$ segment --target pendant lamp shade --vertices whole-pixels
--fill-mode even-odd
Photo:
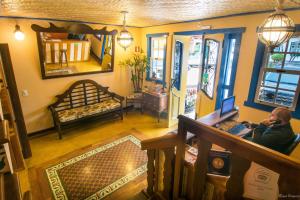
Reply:
[[[274,48],[277,47],[291,38],[295,31],[295,25],[292,19],[285,14],[282,10],[281,8],[276,8],[276,11],[269,16],[259,27],[257,31],[259,40],[268,46],[270,51],[273,51]]]
[[[126,50],[132,43],[134,39],[133,38],[131,34],[126,28],[126,16],[127,12],[125,11],[120,12],[124,15],[123,25],[123,29],[122,29],[117,37],[117,41],[120,46]]]

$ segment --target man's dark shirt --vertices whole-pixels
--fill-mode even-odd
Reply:
[[[251,138],[247,137],[246,139],[274,150],[284,153],[285,151],[294,139],[295,135],[291,127],[290,123],[289,123],[285,125],[274,125],[268,126],[261,124],[256,127],[253,132],[254,136]]]

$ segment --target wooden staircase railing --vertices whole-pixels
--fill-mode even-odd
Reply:
[[[300,195],[300,161],[272,150],[217,129],[208,126],[184,116],[179,116],[178,135],[170,135],[142,141],[141,143],[142,149],[147,150],[148,158],[148,175],[147,179],[148,183],[147,192],[150,197],[157,194],[165,199],[175,199],[188,198],[182,193],[183,183],[183,178],[185,158],[185,145],[187,132],[195,134],[197,138],[198,155],[194,167],[192,188],[193,194],[188,195],[195,199],[201,199],[204,194],[206,183],[212,179],[211,175],[207,175],[208,157],[213,143],[231,152],[231,174],[226,184],[226,191],[221,199],[243,199],[242,195],[244,191],[243,180],[245,174],[249,168],[252,161],[280,174],[278,183],[279,189],[279,194],[286,195]]]
[[[170,199],[172,194],[172,184],[173,170],[175,155],[175,148],[178,144],[178,140],[177,136],[173,134],[169,134],[164,136],[146,140],[142,141],[141,144],[143,150],[147,150],[148,162],[147,167],[148,169],[147,174],[147,178],[148,186],[146,191],[149,196],[152,196],[160,190],[162,195],[168,199]],[[158,178],[163,178],[161,179]]]

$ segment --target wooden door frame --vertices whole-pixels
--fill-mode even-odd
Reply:
[[[9,50],[8,44],[0,44],[0,53],[2,61],[3,66],[3,70],[7,84],[8,89],[9,93],[10,96],[15,118],[15,122],[17,126],[18,135],[20,139],[20,144],[21,142],[23,156],[24,158],[28,158],[32,156],[32,154],[28,138],[27,131],[23,115],[22,109],[18,92],[17,85],[15,79],[13,68],[10,55]]]

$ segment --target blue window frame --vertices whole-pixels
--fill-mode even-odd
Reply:
[[[175,45],[174,59],[173,74],[172,86],[173,86],[179,91],[180,91],[181,81],[181,72],[182,66],[183,48],[183,43],[180,41],[176,40]]]
[[[292,113],[294,118],[300,119],[300,111],[299,90],[300,79],[299,81],[300,65],[300,60],[297,58],[299,50],[295,50],[295,44],[299,41],[300,25],[296,25],[296,29],[297,33],[294,38],[290,40],[287,44],[284,44],[274,50],[273,54],[268,53],[264,44],[262,44],[259,40],[257,48],[251,82],[247,101],[245,101],[243,105],[270,112],[276,107],[280,106],[287,107],[295,111]],[[292,63],[293,68],[289,67]]]
[[[219,82],[217,90],[217,94],[215,110],[220,109],[222,100],[229,97],[233,95],[237,67],[241,43],[242,33],[226,33],[224,37],[223,49],[222,56],[221,66],[220,69]]]
[[[148,71],[147,72],[146,80],[151,81],[155,81],[156,83],[165,84],[166,68],[166,61],[167,43],[167,39],[168,33],[161,33],[157,34],[148,34],[147,37],[147,55],[150,61],[150,66]]]

